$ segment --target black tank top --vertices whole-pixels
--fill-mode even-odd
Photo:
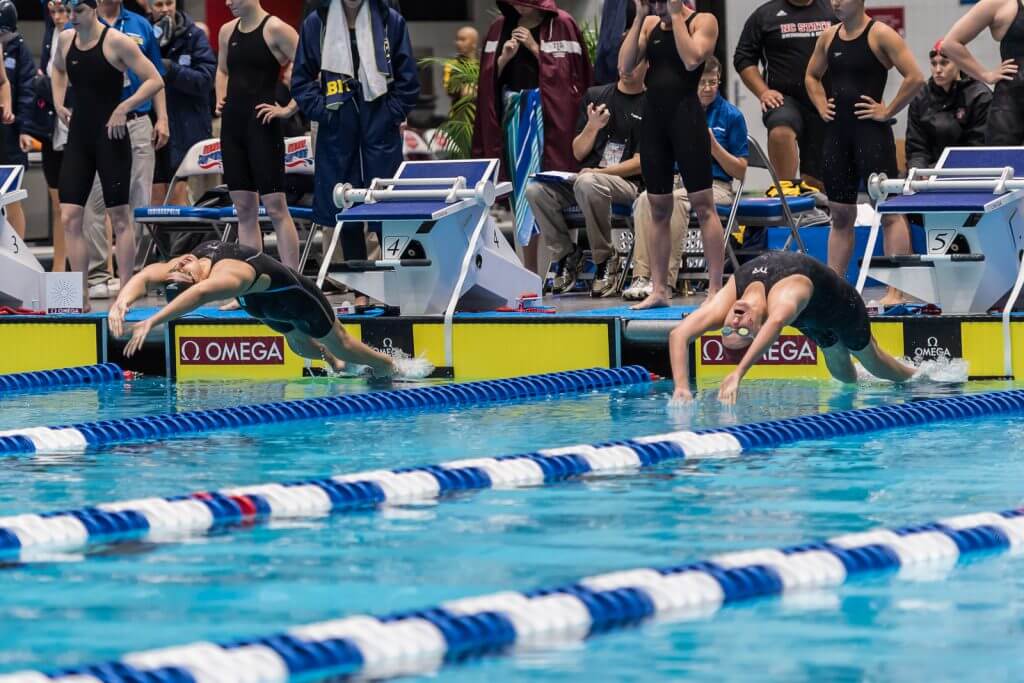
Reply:
[[[296,284],[296,278],[291,270],[279,262],[254,248],[235,243],[229,243],[218,241],[207,241],[197,246],[191,253],[198,258],[209,258],[214,265],[224,260],[235,260],[244,262],[253,267],[256,273],[256,279],[254,285],[265,275],[269,279],[269,288],[248,296],[256,296],[274,293],[294,288]]]
[[[247,33],[240,31],[240,20],[230,37],[227,56],[228,78],[226,105],[246,114],[251,114],[251,107],[261,103],[274,103],[276,88],[282,66],[269,47],[264,37],[264,27],[271,17],[268,13],[257,29]]]
[[[1024,0],[1017,0],[1017,12],[1013,21],[1000,43],[1000,54],[1002,60],[1015,59],[1017,60],[1024,59]]]
[[[697,99],[699,83],[703,70],[700,66],[689,72],[679,54],[672,30],[664,30],[660,22],[649,35],[647,50],[649,68],[645,81],[647,89],[646,97],[649,103],[652,99],[658,108],[668,108],[674,110],[676,105],[686,99]],[[685,21],[688,32],[698,13],[694,13]]]
[[[810,300],[792,325],[798,328],[818,329],[827,328],[832,322],[837,310],[846,311],[840,305],[847,297],[848,293],[842,285],[846,284],[831,269],[816,259],[794,252],[768,252],[742,265],[735,273],[734,280],[738,297],[742,297],[748,286],[755,282],[763,283],[766,296],[779,281],[794,275],[801,275],[810,279],[813,289]]]
[[[849,41],[841,39],[838,30],[828,50],[828,74],[831,86],[829,96],[835,99],[836,121],[857,122],[855,105],[861,102],[861,95],[867,95],[877,102],[882,102],[888,77],[888,70],[878,59],[870,48],[868,37],[875,23],[872,19],[857,38]]]
[[[100,135],[114,111],[121,101],[125,74],[110,63],[103,53],[103,45],[110,27],[105,27],[94,47],[88,50],[81,50],[78,46],[78,36],[76,32],[66,57],[67,71],[70,83],[76,93],[74,111],[71,126],[87,131],[92,135]]]

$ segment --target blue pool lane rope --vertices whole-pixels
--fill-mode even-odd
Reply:
[[[667,461],[736,456],[746,451],[806,439],[832,437],[898,426],[1024,409],[1024,392],[1018,391],[945,398],[838,413],[816,415],[695,432],[682,431],[595,445],[573,445],[525,454],[463,459],[425,466],[344,474],[300,481],[225,488],[210,492],[109,503],[74,510],[0,517],[0,556],[32,561],[38,552],[83,549],[98,544],[109,545],[142,539],[157,542],[181,539],[240,524],[246,527],[272,520],[306,518],[370,509],[383,505],[397,505],[435,500],[455,492],[487,489],[543,486],[592,474],[608,475],[627,474]]]
[[[376,617],[362,614],[292,628],[285,632],[218,643],[204,642],[128,654],[117,661],[47,672],[27,671],[0,677],[0,683],[268,683],[357,675],[374,679],[430,673],[452,663],[516,651],[572,645],[600,633],[634,626],[650,619],[675,620],[711,616],[723,607],[758,598],[833,588],[865,575],[884,573],[906,577],[950,571],[961,558],[975,554],[1020,550],[1024,544],[1024,509],[972,514],[892,530],[882,528],[779,549],[761,549],[716,555],[702,561],[657,568],[639,568],[588,577],[570,585],[520,592],[511,591],[450,601],[431,608]]]
[[[10,393],[41,389],[73,387],[84,385],[120,382],[125,378],[125,373],[117,364],[111,363],[99,364],[59,369],[0,375],[0,396]]]
[[[375,415],[413,409],[448,409],[606,389],[650,382],[652,375],[639,365],[613,369],[588,369],[514,378],[297,400],[85,423],[56,427],[37,427],[0,432],[0,456],[49,452],[77,452],[131,442],[156,440],[212,431],[327,417]]]

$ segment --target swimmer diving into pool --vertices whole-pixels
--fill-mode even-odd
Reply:
[[[817,344],[833,377],[845,383],[856,383],[857,375],[851,356],[856,357],[867,371],[879,378],[896,382],[908,381],[916,370],[903,364],[879,348],[871,333],[867,312],[858,292],[824,264],[806,255],[790,252],[768,252],[744,264],[722,290],[705,305],[686,317],[671,333],[669,343],[675,390],[672,401],[685,403],[693,400],[689,385],[689,344],[708,330],[721,328],[723,346],[734,351],[746,350],[736,369],[721,382],[718,400],[728,404],[735,403],[743,377],[779,337],[784,327],[792,325]]]
[[[149,286],[174,283],[184,289],[155,315],[136,324],[124,351],[125,358],[134,355],[142,345],[153,326],[182,316],[208,303],[229,298],[237,299],[243,310],[284,336],[291,349],[304,358],[327,361],[335,371],[342,371],[348,362],[367,366],[375,378],[399,377],[412,379],[427,377],[434,368],[423,359],[395,359],[374,350],[346,333],[324,295],[312,281],[254,248],[232,243],[210,241],[199,245],[192,252],[165,263],[151,264],[135,275],[121,291],[108,315],[110,328],[115,336],[123,337],[126,315],[132,303],[145,296]]]

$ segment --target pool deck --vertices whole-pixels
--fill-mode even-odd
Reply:
[[[667,335],[674,325],[703,302],[703,296],[676,297],[669,308],[637,312],[620,298],[592,299],[586,293],[546,297],[543,303],[555,312],[457,313],[453,328],[453,363],[446,363],[443,325],[441,318],[392,316],[380,310],[340,318],[349,332],[386,353],[398,349],[411,356],[426,355],[438,368],[438,376],[460,379],[480,379],[639,363],[660,374],[668,374]],[[282,337],[240,312],[208,307],[171,324],[153,329],[141,352],[133,359],[122,358],[123,341],[112,338],[106,326],[106,311],[114,300],[93,300],[94,312],[77,316],[0,316],[0,373],[65,367],[109,360],[148,374],[168,375],[177,379],[287,379],[318,371],[318,363],[308,363],[288,350]],[[1003,351],[1003,330],[999,316],[919,316],[876,316],[871,326],[880,344],[894,355],[921,359],[966,358],[972,379],[1024,374],[1024,316],[1015,316],[1011,325],[1012,369],[1008,374]],[[792,379],[828,377],[818,349],[796,330],[788,329],[751,374],[752,378]],[[716,332],[698,339],[693,350],[695,379],[717,379],[732,371],[737,359],[723,348]],[[150,296],[129,313],[129,322],[149,317],[163,301]],[[339,307],[345,297],[331,294],[331,303]]]

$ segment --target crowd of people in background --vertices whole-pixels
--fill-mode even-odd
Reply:
[[[279,260],[291,268],[298,266],[299,244],[281,161],[284,137],[315,131],[315,174],[310,191],[315,223],[334,227],[333,187],[340,182],[358,186],[393,174],[402,160],[402,127],[420,99],[420,75],[401,8],[394,0],[308,0],[299,30],[266,12],[257,0],[225,0],[234,17],[213,37],[174,0],[145,0],[139,14],[124,7],[121,0],[46,0],[47,25],[38,66],[19,32],[13,1],[0,0],[0,43],[4,48],[6,80],[0,86],[6,163],[27,163],[26,152],[39,149],[53,210],[54,269],[87,272],[90,297],[112,296],[122,278],[140,267],[147,245],[130,211],[154,203],[189,204],[189,185],[171,178],[193,144],[220,135],[226,187],[237,213],[239,241],[261,249],[260,208],[273,223]],[[479,60],[479,82],[452,89],[446,68],[443,85],[451,99],[476,97],[472,157],[508,159],[505,133],[511,93],[537,91],[544,121],[538,169],[577,173],[567,185],[532,183],[524,189],[535,223],[521,244],[526,267],[542,272],[554,262],[554,292],[570,291],[583,264],[581,246],[571,240],[562,210],[576,204],[584,217],[590,254],[597,268],[590,293],[600,297],[618,294],[619,266],[611,242],[611,205],[632,205],[637,244],[633,277],[624,294],[644,307],[665,305],[673,293],[682,254],[682,234],[692,215],[702,230],[712,296],[722,284],[725,238],[715,206],[732,201],[735,181],[747,172],[747,126],[741,113],[719,93],[723,67],[711,56],[720,35],[716,18],[683,2],[607,1],[595,72],[577,21],[552,0],[496,0],[497,15],[481,41],[475,29],[463,26],[455,35],[456,61]],[[869,172],[898,173],[892,117],[909,106],[906,152],[908,166],[931,166],[947,145],[1017,144],[1024,138],[1015,57],[1024,50],[1024,20],[1017,0],[981,0],[928,55],[932,72],[927,84],[904,40],[888,26],[864,17],[864,0],[768,0],[747,19],[732,56],[734,69],[762,107],[769,159],[781,177],[783,194],[826,196],[832,223],[828,264],[843,274],[850,259],[858,194]],[[347,258],[369,258],[379,239],[379,226],[350,226],[339,240]],[[1002,64],[988,71],[964,47],[988,26],[1001,42]],[[886,224],[886,253],[910,253],[907,223],[895,217]],[[898,94],[887,104],[882,97],[891,69],[903,76]],[[25,214],[14,204],[8,219],[23,234]],[[76,86],[91,93],[76,101]]]

